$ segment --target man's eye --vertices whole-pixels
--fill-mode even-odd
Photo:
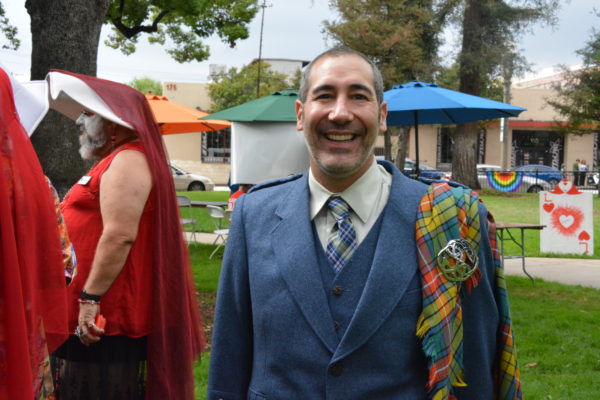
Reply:
[[[329,99],[333,97],[331,94],[327,93],[322,93],[315,96],[316,101],[317,100],[322,100]]]
[[[366,95],[362,94],[356,94],[352,95],[352,98],[356,100],[368,100],[368,97]]]

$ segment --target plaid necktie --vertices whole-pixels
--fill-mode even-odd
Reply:
[[[349,205],[341,197],[335,196],[329,199],[327,205],[329,209],[332,213],[336,220],[336,225],[333,230],[328,239],[326,252],[328,260],[330,261],[336,274],[340,272],[345,265],[349,260],[357,246],[356,232],[351,221],[349,209]]]

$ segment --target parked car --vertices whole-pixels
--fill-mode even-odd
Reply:
[[[522,182],[519,191],[526,191],[530,193],[537,193],[541,191],[546,191],[552,189],[549,183],[542,179],[529,176],[525,174],[522,178]],[[477,171],[478,181],[482,189],[483,188],[495,188],[490,182],[487,173],[488,171],[503,171],[500,165],[481,164],[477,164]]]
[[[425,164],[419,163],[419,168],[420,172],[419,176],[425,178],[430,179],[439,180],[444,178],[444,173],[436,169]],[[414,167],[415,163],[412,159],[406,158],[404,165],[404,175],[410,176],[413,172]]]
[[[587,185],[590,186],[597,186],[600,180],[600,173],[596,172],[597,173],[592,172],[588,172],[586,175],[587,179]]]
[[[179,191],[210,191],[214,190],[215,183],[209,178],[198,174],[193,174],[183,170],[182,169],[171,164],[170,166],[175,185],[175,189]]]
[[[513,169],[513,171],[523,172],[527,176],[544,180],[545,181],[552,185],[556,185],[563,179],[563,175],[561,171],[556,168],[544,165],[536,164],[532,164],[530,165],[526,165]]]

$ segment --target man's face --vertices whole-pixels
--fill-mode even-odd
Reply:
[[[359,56],[349,54],[319,59],[312,69],[305,103],[296,102],[297,130],[303,130],[311,155],[311,168],[315,176],[322,184],[341,180],[352,183],[368,169],[373,159],[373,150],[378,132],[386,130],[387,103],[382,103],[380,107],[377,102],[371,66]]]
[[[89,159],[98,158],[101,154],[107,143],[107,136],[104,130],[104,125],[103,120],[99,115],[86,113],[84,111],[76,121],[76,125],[80,128],[80,134],[79,138],[80,146],[79,152],[82,158],[87,160]]]

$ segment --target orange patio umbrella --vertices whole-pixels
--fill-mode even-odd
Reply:
[[[150,94],[145,94],[154,116],[163,134],[189,133],[194,132],[215,131],[223,129],[231,126],[231,122],[223,120],[200,120],[200,118],[207,116],[207,113],[169,101],[167,97]]]

